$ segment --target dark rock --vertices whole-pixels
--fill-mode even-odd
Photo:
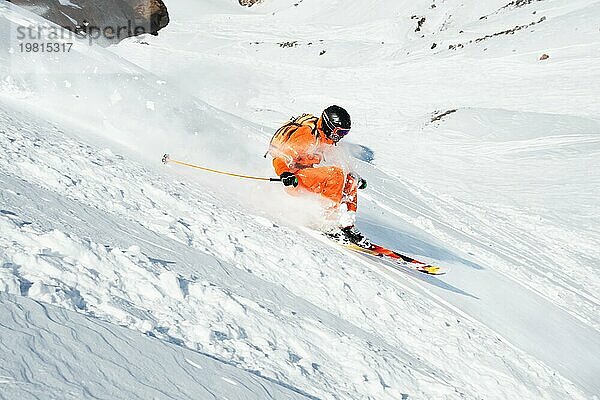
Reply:
[[[426,20],[426,18],[425,17],[421,17],[417,22],[417,29],[416,27],[415,32],[420,32],[422,27]]]
[[[132,6],[135,12],[135,16],[144,23],[149,24],[149,32],[156,35],[158,31],[166,26],[169,22],[169,15],[166,6],[162,0],[124,0]]]
[[[240,5],[250,7],[258,3],[260,3],[264,0],[239,0],[239,3]],[[298,6],[298,3],[296,3],[295,6]]]
[[[437,111],[433,113],[431,121],[432,123],[435,122],[441,121],[444,117],[453,113],[457,112],[457,109],[452,109],[445,111],[446,112]]]
[[[277,44],[282,48],[293,48],[298,46],[299,45],[298,41],[288,41],[286,42],[282,42]]]

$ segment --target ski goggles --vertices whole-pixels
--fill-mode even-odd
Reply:
[[[345,129],[338,127],[336,127],[329,135],[329,139],[330,139],[335,142],[339,141],[348,134],[350,133],[350,129]]]

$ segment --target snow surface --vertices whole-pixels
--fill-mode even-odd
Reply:
[[[157,37],[132,38],[108,50],[77,40],[72,53],[49,56],[18,53],[13,35],[17,27],[41,24],[39,18],[9,4],[0,2],[0,183],[0,291],[3,366],[0,396],[53,398],[69,392],[73,398],[211,398],[250,398],[397,399],[462,398],[585,399],[600,395],[600,280],[599,159],[600,141],[599,1],[541,1],[518,7],[499,1],[344,1],[272,1],[246,9],[224,0],[198,1],[174,0],[167,2],[173,22]],[[314,200],[287,197],[279,186],[218,177],[159,163],[162,154],[219,168],[267,176],[273,173],[263,155],[273,129],[292,115],[319,110],[334,102],[350,109],[356,127],[350,139],[375,155],[371,162],[349,161],[370,183],[360,198],[359,227],[376,241],[451,269],[443,278],[394,271],[370,259],[345,252],[313,232],[320,215]],[[526,28],[481,40],[476,39],[534,22]],[[360,153],[358,146],[345,143],[339,153]],[[434,114],[457,109],[433,123]],[[6,331],[21,332],[8,342]],[[116,376],[110,365],[118,365],[123,374]],[[426,17],[420,31],[415,32],[419,18]]]
[[[2,334],[0,376],[0,399],[29,398],[60,399],[105,398],[147,399],[152,398],[185,399],[211,398],[278,399],[301,399],[306,397],[207,356],[176,345],[169,345],[136,332],[66,310],[31,300],[22,296],[12,296],[0,293],[0,330]]]

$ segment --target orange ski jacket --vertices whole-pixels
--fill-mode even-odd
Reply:
[[[335,143],[324,136],[320,128],[321,119],[310,114],[305,114],[300,117],[293,119],[280,128],[272,138],[269,152],[273,158],[273,164],[276,174],[280,175],[285,172],[295,173],[299,170],[312,167],[317,164],[323,162],[323,153],[327,147]]]

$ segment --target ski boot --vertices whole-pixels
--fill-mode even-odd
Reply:
[[[353,244],[360,247],[365,248],[369,248],[371,245],[371,243],[354,225],[342,228],[336,228],[330,232],[326,232],[326,236],[339,242],[345,244]]]
[[[345,241],[363,248],[367,248],[371,247],[371,242],[353,225],[341,229],[342,234]]]

